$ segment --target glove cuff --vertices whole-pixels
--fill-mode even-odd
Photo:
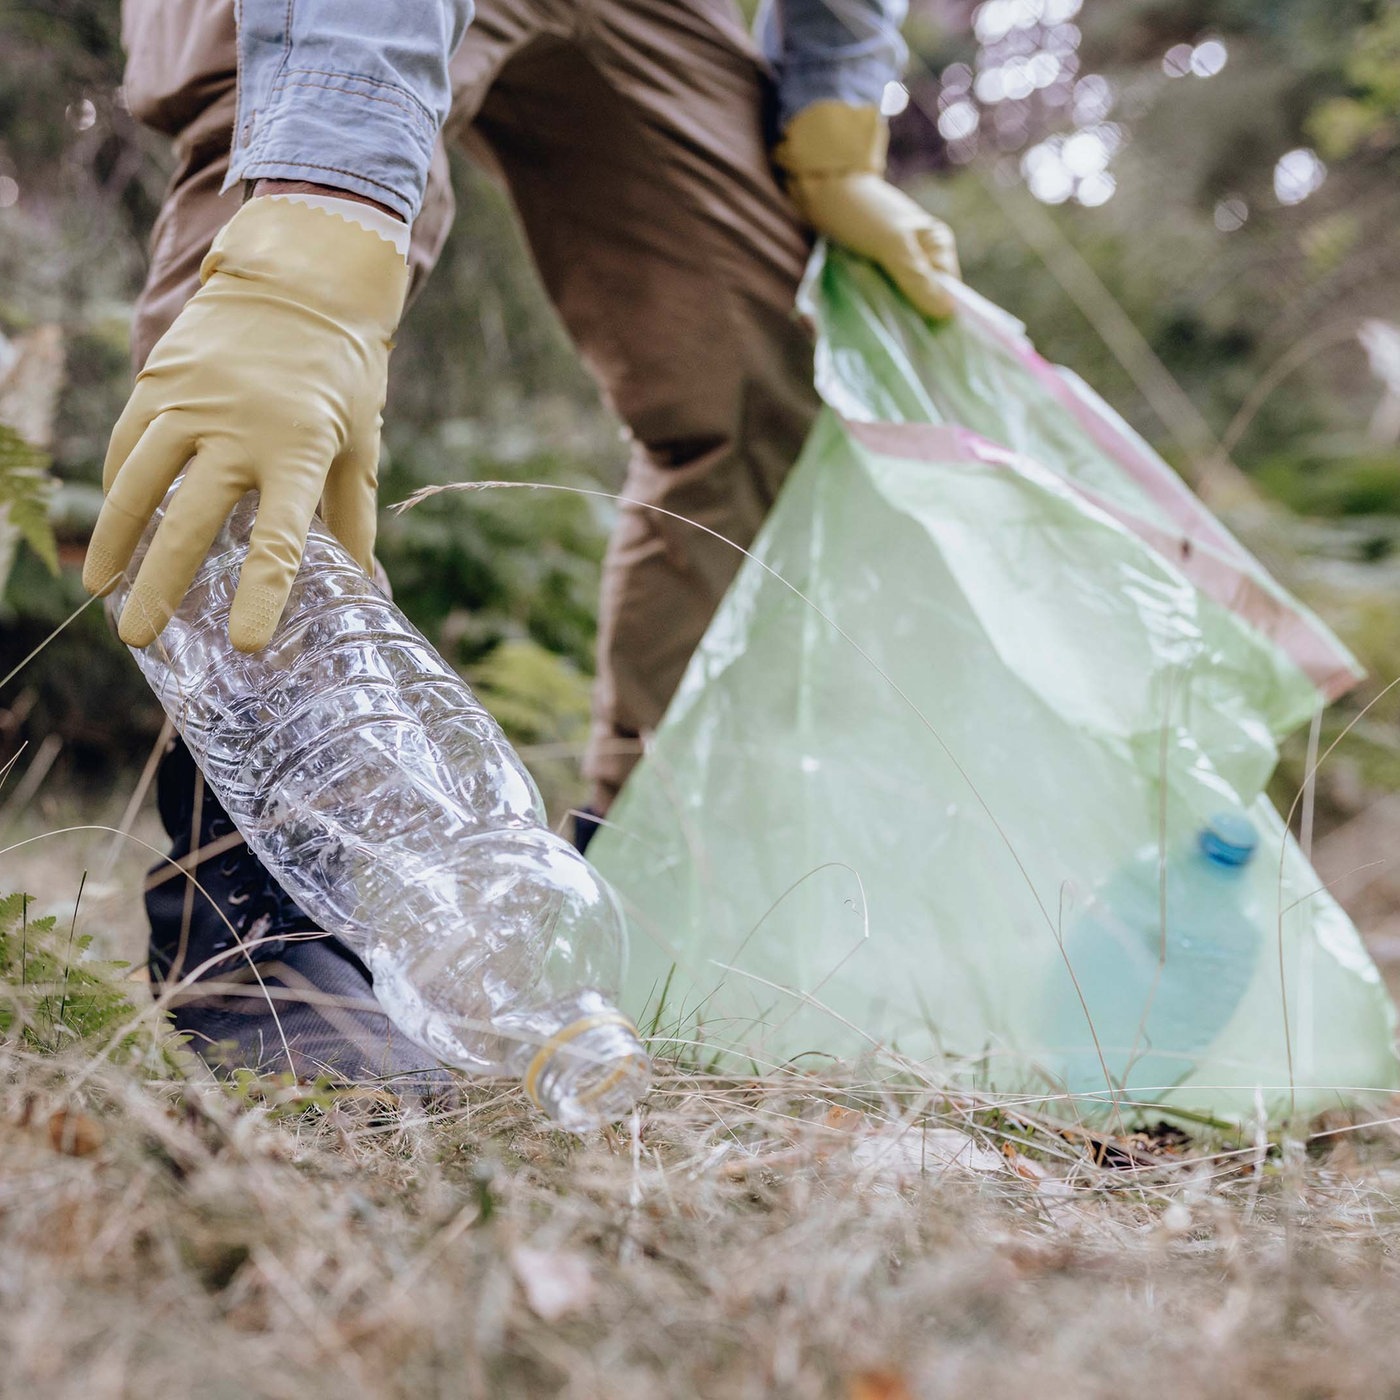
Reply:
[[[200,268],[202,286],[218,273],[258,283],[345,324],[362,327],[387,340],[392,335],[402,314],[411,275],[406,261],[393,244],[374,232],[327,209],[276,198],[257,198],[245,203],[216,237]]]
[[[878,109],[869,105],[856,106],[837,101],[822,101],[804,108],[788,123],[782,140],[772,153],[776,163],[791,176],[799,179],[869,173],[884,175],[888,144],[888,126]]]

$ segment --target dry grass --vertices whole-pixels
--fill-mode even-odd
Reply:
[[[962,1105],[933,1103],[922,1132],[901,1096],[793,1077],[762,1082],[703,1080],[670,1072],[634,1120],[582,1141],[548,1130],[509,1086],[473,1085],[459,1106],[430,1113],[308,1090],[219,1086],[187,1062],[108,1065],[77,1049],[50,1056],[0,1049],[0,1338],[6,1394],[31,1396],[372,1397],[880,1397],[990,1395],[1376,1396],[1400,1393],[1400,1266],[1391,1247],[1400,1188],[1400,1140],[1387,1125],[1218,1155],[1163,1138],[1105,1146]]]
[[[1296,1142],[1089,1138],[991,1106],[852,1079],[713,1080],[668,1069],[635,1119],[583,1141],[549,1130],[510,1085],[468,1085],[458,1106],[426,1112],[366,1097],[276,1085],[221,1086],[187,1056],[151,1052],[140,1063],[112,1064],[84,1044],[45,1054],[0,1040],[0,1396],[162,1399],[515,1397],[895,1400],[1003,1396],[1400,1397],[1399,1123],[1335,1124]],[[3,885],[50,894],[35,910],[94,934],[101,955],[140,959],[145,936],[138,891],[144,842],[162,842],[148,811],[111,861],[123,799],[75,811],[71,797],[42,795],[9,818]],[[1350,845],[1335,855],[1340,869],[1362,863]]]
[[[187,1056],[152,1051],[138,1063],[109,1063],[89,1043],[43,1054],[0,1041],[0,1393],[37,1397],[479,1397],[755,1397],[893,1400],[971,1395],[1375,1397],[1400,1394],[1400,1261],[1392,1247],[1400,1214],[1400,1133],[1393,1124],[1335,1124],[1294,1143],[1068,1137],[1049,1123],[919,1087],[798,1076],[738,1082],[667,1071],[636,1119],[582,1141],[547,1129],[511,1086],[469,1085],[459,1105],[426,1112],[359,1096],[273,1085],[221,1086]],[[63,803],[21,814],[8,839],[78,825],[12,852],[5,880],[52,891],[61,933],[74,918],[75,871],[89,871],[78,924],[104,956],[140,956],[139,849],[106,868],[116,808],[79,812]]]

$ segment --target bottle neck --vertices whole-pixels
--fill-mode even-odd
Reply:
[[[531,1101],[560,1127],[581,1132],[613,1120],[627,1112],[645,1092],[651,1077],[650,1060],[632,1021],[594,993],[586,993],[568,1008],[572,1015],[537,1013],[526,1018],[532,1025],[519,1027],[509,1067],[520,1079]]]
[[[1204,852],[1198,852],[1198,862],[1206,868],[1211,877],[1219,880],[1232,882],[1241,880],[1249,867],[1249,861],[1239,862],[1225,861]]]

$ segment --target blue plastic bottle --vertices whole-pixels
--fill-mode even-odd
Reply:
[[[1187,1076],[1233,1015],[1255,972],[1262,934],[1246,910],[1246,871],[1259,842],[1254,826],[1241,813],[1227,812],[1215,816],[1200,832],[1193,847],[1170,857],[1166,870],[1166,921],[1163,935],[1161,857],[1156,847],[1147,848],[1106,884],[1065,932],[1064,948],[1084,1003],[1061,968],[1047,1007],[1042,1064],[1071,1094],[1103,1094],[1121,1090],[1127,1099],[1149,1103]],[[1086,1018],[1086,1006],[1099,1042],[1096,1050]]]

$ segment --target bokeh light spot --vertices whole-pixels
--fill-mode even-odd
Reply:
[[[903,83],[891,79],[884,87],[880,103],[880,111],[886,118],[897,116],[909,106],[910,95]]]
[[[1097,171],[1088,175],[1079,182],[1075,191],[1075,198],[1082,205],[1089,207],[1101,206],[1111,199],[1117,188],[1116,181],[1112,175],[1106,171]]]
[[[1232,233],[1244,226],[1249,214],[1249,207],[1244,198],[1238,195],[1229,195],[1217,202],[1214,211],[1214,225],[1221,233]]]
[[[947,141],[963,140],[976,132],[980,124],[980,117],[976,107],[971,101],[961,99],[952,103],[940,114],[937,124],[940,135]]]
[[[979,101],[986,105],[994,105],[1003,100],[1007,94],[1003,70],[999,67],[991,67],[979,73],[974,84],[974,92]]]
[[[1113,89],[1107,78],[1097,74],[1089,74],[1079,80],[1075,85],[1073,93],[1073,117],[1077,126],[1088,126],[1103,120],[1112,108],[1113,100]]]
[[[1110,153],[1105,143],[1094,129],[1084,129],[1067,138],[1062,151],[1062,159],[1068,170],[1075,176],[1084,177],[1102,172],[1107,167]]]
[[[1273,174],[1274,192],[1280,203],[1294,206],[1304,201],[1319,189],[1326,179],[1326,167],[1311,148],[1298,148],[1285,153],[1276,163]]]
[[[960,62],[949,65],[940,76],[940,83],[943,94],[964,93],[970,89],[973,79],[972,70],[965,64]]]
[[[1216,39],[1210,39],[1201,43],[1192,50],[1189,63],[1191,74],[1201,78],[1213,77],[1223,70],[1228,60],[1228,52],[1224,43]]]
[[[89,130],[96,124],[97,112],[95,105],[90,99],[84,98],[78,102],[69,105],[65,110],[65,115],[71,126],[76,130],[81,132]]]
[[[1038,51],[1029,60],[1029,75],[1035,88],[1042,89],[1051,86],[1061,74],[1061,64],[1059,58],[1053,53],[1046,51]]]
[[[1191,73],[1191,67],[1194,50],[1190,44],[1176,44],[1167,51],[1162,60],[1162,69],[1169,78],[1185,77]]]

